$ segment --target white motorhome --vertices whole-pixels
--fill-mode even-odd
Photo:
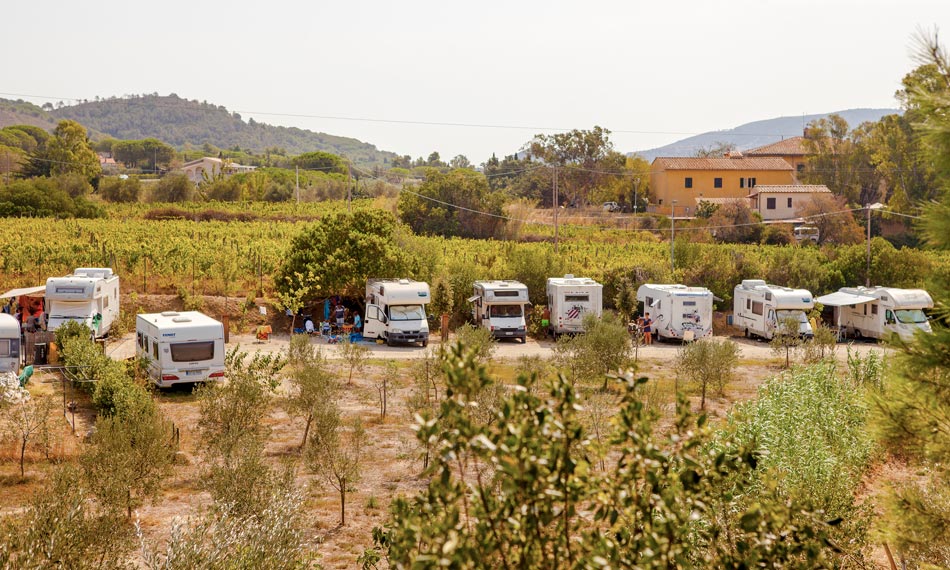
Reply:
[[[493,338],[520,338],[522,343],[526,343],[526,332],[525,309],[529,303],[528,290],[527,286],[517,281],[475,281],[474,286],[474,294],[469,300],[473,305],[473,315],[476,325],[488,329],[491,333]]]
[[[711,291],[702,287],[690,287],[680,284],[644,284],[638,289],[637,296],[638,301],[643,303],[643,314],[649,313],[652,322],[651,329],[654,339],[696,340],[712,335],[712,318],[714,297]]]
[[[603,302],[603,286],[590,278],[578,278],[571,274],[562,277],[547,278],[546,290],[549,318],[549,330],[555,338],[560,334],[585,332],[583,322],[585,315],[592,314],[598,317],[602,316]]]
[[[429,330],[427,320],[426,307],[431,301],[429,285],[424,282],[419,282],[408,279],[369,279],[366,288],[366,306],[363,337],[385,340],[389,346],[398,343],[413,343],[420,342],[424,348],[428,344]]]
[[[225,355],[224,328],[222,323],[199,312],[194,311],[184,312],[167,311],[161,313],[137,315],[136,330],[136,355],[147,358],[149,373],[159,387],[169,387],[175,384],[219,380],[225,376]]]
[[[834,307],[833,314],[834,321],[842,335],[879,339],[886,338],[892,334],[896,334],[903,340],[911,340],[917,331],[932,332],[929,321],[923,310],[933,308],[933,300],[926,291],[919,289],[904,289],[878,286],[869,288],[865,287],[842,288],[837,292],[817,298],[816,301],[830,307]]]
[[[19,369],[21,362],[21,339],[20,326],[15,317],[5,313],[0,313],[0,372],[11,372],[15,374],[19,373]]]
[[[46,310],[48,317],[47,330],[53,331],[69,321],[78,321],[90,328],[96,338],[106,337],[119,314],[119,279],[110,268],[77,268],[72,274],[64,277],[52,277],[47,280],[45,294]]]
[[[814,299],[809,291],[802,289],[795,289],[768,284],[763,280],[744,280],[734,288],[734,302],[733,325],[742,330],[746,337],[759,337],[770,341],[774,336],[776,329],[783,326],[788,318],[796,319],[798,335],[807,338],[813,336],[813,331],[807,317],[806,312],[814,308]]]

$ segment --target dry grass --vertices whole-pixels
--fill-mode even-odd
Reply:
[[[309,546],[319,554],[321,564],[327,569],[356,567],[355,558],[370,544],[372,528],[385,522],[390,502],[397,495],[414,493],[424,487],[406,403],[410,390],[409,361],[397,361],[399,377],[390,388],[389,413],[385,419],[379,418],[378,397],[374,381],[385,373],[387,361],[375,360],[342,391],[340,404],[344,417],[361,417],[368,436],[368,457],[358,489],[347,497],[347,525],[339,526],[339,496],[307,470],[302,461],[297,461],[297,483],[307,490],[305,529]],[[137,510],[137,517],[147,540],[160,542],[165,539],[176,517],[194,516],[208,506],[211,497],[202,490],[202,467],[196,428],[199,417],[199,403],[189,387],[178,387],[155,393],[161,411],[180,429],[181,458],[166,481],[160,499]],[[29,456],[28,476],[20,481],[16,455],[7,444],[0,446],[0,509],[7,514],[25,506],[47,476],[52,466],[41,454],[33,453]],[[775,360],[741,360],[737,379],[727,387],[725,396],[707,399],[708,412],[713,419],[720,421],[735,403],[754,397],[759,384],[778,371]],[[668,424],[674,410],[675,378],[671,351],[665,351],[656,357],[640,358],[637,373],[649,377],[648,396],[664,417],[661,428]],[[265,421],[272,432],[265,453],[275,466],[298,458],[303,421],[289,417],[278,401]],[[81,450],[80,438],[72,435],[66,422],[62,422],[62,443],[55,453],[59,460],[72,460]],[[491,375],[506,383],[514,383],[518,372],[518,361],[496,359],[489,364]],[[70,398],[78,401],[77,433],[85,433],[94,418],[85,393],[70,392]],[[51,377],[37,382],[31,388],[37,392],[62,399],[61,385]],[[597,383],[583,388],[595,392],[601,385]],[[691,397],[694,409],[698,409],[698,397]]]

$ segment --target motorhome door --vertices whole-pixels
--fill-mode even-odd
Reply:
[[[382,338],[382,333],[386,327],[386,318],[381,308],[377,305],[370,304],[366,306],[364,328],[363,335],[368,338]]]

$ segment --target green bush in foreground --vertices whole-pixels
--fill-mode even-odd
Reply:
[[[796,500],[762,493],[753,505],[739,506],[739,498],[748,491],[758,462],[754,453],[731,445],[710,452],[711,431],[704,416],[693,417],[681,400],[674,423],[663,436],[655,433],[655,419],[640,400],[639,392],[645,380],[626,375],[620,381],[623,396],[603,452],[596,451],[583,425],[577,394],[570,383],[561,377],[537,395],[531,388],[535,380],[524,376],[502,397],[492,422],[477,422],[468,411],[475,395],[493,383],[474,355],[457,344],[443,362],[447,391],[436,418],[421,417],[416,428],[420,442],[436,442],[427,486],[414,497],[394,499],[386,526],[374,530],[374,548],[360,556],[364,568],[374,568],[385,560],[389,568],[753,568],[812,568],[837,565],[838,550],[826,542],[836,521],[825,523],[821,512],[805,508]],[[601,474],[591,468],[599,453],[609,453],[608,469]],[[735,518],[723,522],[716,513],[735,512]]]

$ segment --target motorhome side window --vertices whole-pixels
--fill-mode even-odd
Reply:
[[[878,307],[876,304],[872,304],[871,307],[871,311],[872,315],[878,315]]]
[[[210,360],[214,355],[214,341],[208,341],[206,342],[176,343],[170,345],[171,356],[173,362],[186,362]]]
[[[761,302],[756,301],[752,303],[752,313],[756,315],[763,315],[763,303]]]
[[[751,299],[747,298],[746,301],[746,308],[747,310],[751,309]]]
[[[651,307],[653,304],[653,299],[650,297],[646,297],[645,300],[645,307]]]
[[[158,344],[156,341],[152,340],[152,351],[153,357],[156,361],[159,359],[159,355]]]
[[[565,302],[589,302],[589,294],[577,294],[573,295],[567,294],[569,295],[565,295]]]
[[[145,349],[144,339],[144,335],[140,332],[138,332],[137,335],[137,342],[140,348]]]
[[[109,306],[109,300],[107,296],[105,297],[104,298],[104,308],[108,308]]]
[[[696,302],[694,301],[684,301],[683,304],[683,306],[696,306]]]
[[[10,351],[11,341],[8,339],[0,340],[0,357],[5,358],[10,357],[11,349]]]

